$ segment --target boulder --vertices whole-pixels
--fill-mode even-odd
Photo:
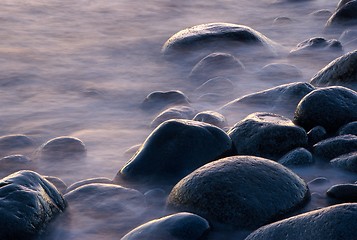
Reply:
[[[153,128],[155,128],[165,121],[173,119],[192,119],[195,115],[197,112],[196,110],[190,107],[186,106],[176,106],[167,109],[158,114],[155,118],[151,123],[150,126]]]
[[[6,240],[21,239],[33,239],[41,233],[55,216],[64,211],[66,203],[62,196],[54,186],[37,173],[32,171],[19,171],[8,176],[0,180],[0,195],[1,199],[0,204],[0,239]]]
[[[311,147],[317,143],[327,138],[328,136],[326,131],[323,127],[319,126],[315,126],[317,127],[313,127],[310,131],[307,132],[308,140],[308,146]]]
[[[350,122],[357,120],[357,93],[354,91],[344,87],[327,87],[325,88],[317,89],[306,95],[299,103],[295,111],[294,123],[302,127],[307,131],[317,126],[321,126],[325,128],[328,133],[334,133],[342,126]]]
[[[273,223],[260,228],[249,235],[245,240],[282,240],[280,239],[289,240],[296,240],[300,239],[309,240],[322,240],[353,239],[350,237],[355,236],[355,230],[357,227],[357,221],[354,220],[357,218],[357,204],[350,203],[352,204],[342,204],[324,208],[299,215]]]
[[[281,164],[285,166],[299,166],[313,164],[314,162],[314,160],[311,153],[307,150],[304,148],[298,148],[291,151],[286,154],[280,159],[277,161]]]
[[[357,25],[357,1],[355,0],[351,0],[353,1],[349,1],[338,8],[333,14],[327,21],[325,26],[328,31],[333,32],[339,32],[343,31],[344,28]]]
[[[147,138],[140,149],[122,168],[116,177],[135,182],[137,181],[151,183],[161,183],[167,185],[173,184],[197,168],[205,164],[228,154],[231,154],[232,142],[228,135],[221,129],[210,124],[188,120],[169,120],[158,126]]]
[[[69,192],[76,189],[77,188],[88,184],[97,183],[110,184],[114,183],[108,178],[102,177],[98,177],[96,178],[91,178],[82,180],[74,183],[69,186],[68,187],[66,191],[67,192]]]
[[[331,160],[330,163],[332,166],[340,168],[353,172],[357,172],[357,148],[356,151],[339,156]]]
[[[207,219],[214,227],[216,223],[222,223],[237,229],[255,229],[263,225],[273,222],[294,210],[304,203],[309,196],[309,191],[307,186],[304,181],[291,171],[283,166],[270,160],[251,156],[234,156],[215,161],[207,164],[196,170],[177,183],[169,195],[167,202],[169,208],[181,211],[188,211],[199,215]]]
[[[234,84],[229,78],[225,77],[217,77],[210,79],[204,83],[195,90],[196,93],[201,94],[207,94],[212,93],[225,95],[229,95],[234,93],[235,91],[235,86]]]
[[[134,229],[125,235],[121,240],[136,240],[151,239],[174,240],[198,240],[202,238],[210,229],[209,223],[203,218],[197,215],[191,213],[181,212],[150,221]]]
[[[346,135],[350,134],[355,135],[357,136],[357,121],[353,121],[355,122],[351,122],[343,126],[338,130],[338,134],[341,135]]]
[[[302,71],[300,70],[295,66],[290,64],[280,63],[271,63],[266,65],[259,71],[258,71],[257,75],[261,80],[272,81],[277,81],[288,80],[295,81],[302,78]]]
[[[326,193],[327,195],[328,196],[344,202],[357,202],[357,184],[337,184],[328,189]]]
[[[326,139],[318,143],[313,146],[313,151],[314,155],[323,159],[327,160],[331,160],[342,155],[357,151],[357,136],[353,135],[343,135],[339,136]]]
[[[190,101],[186,95],[182,92],[178,90],[172,90],[168,91],[155,91],[149,94],[144,100],[141,105],[141,109],[150,111],[154,110],[162,110],[162,109],[178,105],[189,105]]]
[[[67,186],[65,182],[61,179],[57,177],[53,176],[43,176],[46,180],[53,184],[61,194],[65,194],[66,190],[67,190]]]
[[[268,158],[277,160],[290,151],[296,148],[307,146],[307,135],[304,129],[294,125],[292,121],[282,116],[270,113],[258,112],[249,115],[244,119],[234,125],[228,132],[228,134],[232,140],[238,155],[250,155]]]
[[[337,5],[336,9],[339,9],[349,2],[353,0],[340,0]]]
[[[208,123],[223,129],[224,128],[228,125],[225,117],[221,114],[217,112],[213,111],[204,111],[196,114],[193,119],[195,121],[203,122]]]
[[[86,148],[83,142],[79,139],[74,137],[66,136],[62,136],[60,137],[54,138],[48,141],[42,145],[39,149],[39,155],[40,159],[51,160],[68,160],[79,159],[85,157],[86,153]]]

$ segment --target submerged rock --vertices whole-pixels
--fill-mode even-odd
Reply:
[[[313,37],[315,38],[311,38],[299,43],[295,48],[290,51],[289,56],[294,57],[301,57],[299,56],[308,57],[319,57],[321,54],[323,58],[327,57],[324,55],[332,56],[332,58],[334,58],[342,54],[343,54],[343,49],[341,44],[338,40],[334,39],[328,40],[322,37]]]
[[[2,176],[3,177],[8,175],[17,171],[24,170],[32,170],[33,167],[32,162],[29,158],[23,155],[18,154],[16,155],[12,155],[6,156],[0,159],[0,172]]]
[[[291,171],[280,164],[274,162],[266,159],[250,156],[235,156],[218,160],[207,164],[196,170],[176,184],[169,196],[167,202],[169,207],[181,211],[188,211],[199,215],[207,219],[213,225],[218,222],[233,226],[239,229],[253,229],[272,222],[283,216],[299,206],[309,197],[309,191],[307,186],[304,181]]]
[[[204,112],[200,112],[194,116],[193,120],[196,121],[198,121],[208,123],[223,129],[224,128],[228,125],[225,117],[221,114],[217,112],[213,111],[202,111]]]
[[[195,90],[198,93],[206,94],[213,93],[217,94],[228,95],[234,93],[235,87],[234,83],[228,78],[224,77],[217,77],[210,79],[204,83]]]
[[[150,183],[159,183],[167,185],[175,183],[180,179],[191,172],[195,169],[209,162],[217,159],[230,153],[232,146],[232,142],[228,135],[221,129],[212,125],[200,122],[187,120],[169,120],[158,126],[147,138],[140,149],[122,168],[117,176],[130,181],[142,181]]]
[[[97,183],[107,184],[111,184],[113,183],[112,180],[109,179],[104,177],[99,177],[95,178],[92,178],[86,179],[76,182],[72,184],[68,187],[66,192],[69,192],[76,189],[77,188],[88,184]]]
[[[272,64],[265,65],[257,74],[260,79],[265,80],[273,81],[290,80],[296,80],[301,78],[302,76],[302,72],[296,66],[288,64],[278,63],[270,63]]]
[[[330,163],[332,166],[337,167],[353,172],[357,172],[357,148],[356,151],[339,156],[331,160]]]
[[[0,204],[0,239],[8,240],[19,239],[33,239],[44,230],[48,223],[58,214],[64,211],[66,204],[62,196],[54,186],[37,173],[32,171],[19,171],[0,180],[0,195],[1,199]]]
[[[328,196],[339,200],[345,202],[357,202],[357,184],[337,184],[328,189],[326,193]]]
[[[307,150],[304,148],[298,148],[291,151],[286,154],[280,159],[277,161],[281,164],[285,166],[299,166],[313,164],[314,162],[314,160],[311,153]]]
[[[179,105],[189,105],[189,100],[187,96],[182,92],[178,90],[172,90],[170,91],[155,91],[149,94],[144,100],[141,105],[142,109],[152,111],[154,108],[154,110],[158,110],[172,106]]]
[[[40,158],[47,160],[67,160],[80,159],[86,155],[86,148],[83,142],[79,139],[74,137],[66,136],[62,136],[60,137],[54,138],[48,141],[41,146],[39,150]]]
[[[178,240],[199,240],[209,231],[210,227],[208,222],[203,218],[197,215],[190,213],[183,212],[156,219],[148,222],[134,229],[125,235],[121,240],[140,240],[147,239]]]
[[[308,131],[314,127],[321,126],[325,128],[327,132],[334,133],[342,126],[350,122],[357,120],[357,93],[354,91],[344,87],[327,87],[325,88],[317,89],[306,95],[299,103],[296,109],[294,119],[295,124],[301,126]]]
[[[43,176],[46,180],[53,184],[61,194],[64,194],[66,192],[67,188],[67,186],[65,182],[61,179],[57,177],[53,176]]]
[[[357,221],[354,220],[357,218],[357,204],[342,204],[324,208],[314,211],[309,212],[276,222],[260,228],[249,235],[245,240],[282,240],[280,239],[289,240],[296,240],[300,239],[309,240],[333,240],[342,239],[346,240],[355,235],[355,230],[357,227]]]
[[[329,138],[318,143],[313,146],[313,153],[317,156],[324,159],[330,160],[334,158],[338,157],[342,155],[357,151],[357,136],[353,135],[340,135],[342,136],[332,137],[334,138]]]
[[[150,126],[153,128],[155,128],[165,121],[173,119],[192,119],[195,115],[197,112],[196,110],[190,107],[186,106],[174,106],[176,107],[172,107],[165,110],[156,116],[154,120],[151,122]]]
[[[228,132],[228,134],[232,140],[238,155],[250,155],[274,159],[278,159],[288,152],[296,148],[307,146],[307,135],[304,129],[294,125],[291,120],[279,115],[261,112],[259,113],[254,113],[249,115],[244,119],[234,125]]]
[[[348,1],[348,2],[340,5],[333,14],[328,20],[325,27],[330,31],[339,32],[345,27],[357,25],[357,0],[352,0],[354,1]]]

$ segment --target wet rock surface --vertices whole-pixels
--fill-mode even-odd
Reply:
[[[342,136],[332,137],[334,138],[329,138],[318,143],[313,146],[313,152],[316,156],[326,160],[330,160],[339,156],[353,152],[357,151],[357,136],[353,135],[340,135]]]
[[[286,154],[280,159],[277,161],[281,164],[285,166],[300,166],[312,164],[314,163],[314,160],[311,153],[307,150],[304,148],[298,148],[291,151]]]
[[[198,121],[208,123],[223,129],[223,128],[227,127],[228,124],[226,118],[221,114],[217,112],[213,111],[204,111],[196,114],[193,119],[194,121]]]
[[[66,136],[54,138],[48,141],[42,145],[39,149],[39,157],[40,159],[56,161],[59,160],[73,160],[83,158],[86,154],[86,148],[84,144],[80,139],[74,137]]]
[[[326,27],[329,31],[333,31],[337,32],[346,27],[351,26],[355,26],[357,23],[357,0],[352,0],[354,1],[349,1],[345,3],[341,2],[340,2],[338,7],[331,17],[327,20]]]
[[[328,196],[341,201],[344,202],[357,202],[357,184],[337,184],[339,185],[335,185],[328,189],[326,193]]]
[[[326,131],[323,127],[319,126],[315,126],[317,127],[313,127],[308,133],[307,131],[308,141],[308,145],[310,148],[317,143],[327,138],[328,138],[327,132]]]
[[[349,135],[347,134],[357,135],[357,121],[353,121],[355,122],[351,122],[343,126],[338,130],[338,134],[341,135]]]
[[[331,160],[330,163],[332,166],[347,170],[353,172],[357,172],[357,151],[355,151],[353,152],[341,155]],[[355,150],[357,150],[356,148]]]
[[[150,125],[153,128],[155,128],[165,121],[172,119],[192,119],[195,115],[197,112],[196,110],[190,107],[186,106],[175,106],[177,107],[172,107],[165,110],[157,115],[153,120]]]

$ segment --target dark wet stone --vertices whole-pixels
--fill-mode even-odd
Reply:
[[[67,188],[67,186],[65,182],[61,179],[57,177],[53,176],[43,176],[46,180],[53,184],[61,194],[64,194],[66,192]]]
[[[355,122],[351,122],[343,126],[338,130],[338,134],[341,135],[346,135],[350,134],[355,135],[357,136],[357,121],[353,121]]]
[[[339,156],[331,160],[330,163],[332,166],[340,168],[353,172],[357,172],[357,149],[356,151]]]
[[[357,184],[339,184],[333,186],[327,190],[326,194],[330,197],[346,202],[357,202]]]
[[[247,117],[234,125],[228,132],[228,134],[231,138],[236,149],[238,155],[250,155],[277,160],[290,151],[299,147],[305,147],[307,144],[307,135],[304,129],[294,125],[292,121],[282,116],[270,113],[259,112],[248,115]]]
[[[192,82],[202,84],[208,80],[217,77],[227,77],[234,76],[238,75],[244,71],[245,69],[244,65],[236,58],[232,55],[228,53],[212,53],[205,57],[201,60],[195,65],[190,73],[189,78]]]
[[[187,96],[182,92],[178,90],[172,90],[170,91],[156,91],[149,94],[144,100],[141,105],[141,108],[145,110],[150,110],[150,111],[154,109],[156,110],[160,110],[164,108],[167,108],[171,106],[180,105],[189,105],[189,100]]]
[[[1,199],[0,204],[0,224],[1,228],[0,235],[0,239],[8,240],[19,239],[33,239],[44,230],[48,223],[58,214],[64,211],[66,204],[62,196],[54,186],[37,173],[32,171],[19,171],[0,180],[0,195]]]
[[[313,164],[314,162],[314,160],[311,153],[307,150],[304,148],[298,148],[291,151],[286,154],[281,158],[280,158],[278,162],[281,164],[285,166],[299,166]]]
[[[280,239],[289,240],[298,240],[302,239],[307,240],[335,240],[339,239],[344,240],[351,239],[351,236],[355,236],[355,230],[357,227],[357,221],[354,220],[357,218],[357,204],[349,203],[351,204],[342,204],[324,208],[299,215],[273,223],[260,228],[249,235],[245,240],[282,240]]]
[[[225,127],[228,125],[225,117],[221,114],[217,112],[213,111],[202,111],[204,112],[200,112],[194,116],[193,120],[196,121],[198,121],[208,123],[223,129]]]
[[[122,168],[117,176],[130,181],[142,181],[150,183],[160,182],[168,185],[176,183],[180,179],[191,172],[195,169],[209,162],[217,159],[227,154],[230,154],[232,147],[232,142],[228,135],[221,129],[212,125],[200,122],[188,120],[169,120],[162,124],[153,131],[145,141],[143,145],[140,149]]]
[[[154,188],[156,189],[152,189],[144,193],[144,194],[146,201],[149,205],[158,206],[164,206],[166,201],[167,194],[164,189],[158,188]]]
[[[336,59],[323,68],[316,74],[312,78],[310,81],[312,85],[320,87],[327,86],[336,86],[334,85],[345,86],[353,89],[357,89],[357,68],[355,67],[357,64],[357,50],[348,53]]]
[[[353,0],[340,0],[337,5],[337,8],[335,9],[339,9],[349,2]]]
[[[177,240],[198,240],[202,238],[210,229],[209,223],[203,218],[197,215],[191,213],[181,212],[183,213],[178,213],[150,221],[134,229],[125,235],[121,240],[139,240],[148,239]]]
[[[295,124],[301,126],[308,131],[314,127],[321,126],[325,128],[327,132],[334,133],[342,126],[350,122],[357,120],[357,93],[349,88],[339,87],[328,87],[315,90],[305,96],[299,103],[296,109],[294,119]]]
[[[357,25],[357,0],[352,0],[354,1],[349,1],[338,8],[336,10],[333,14],[327,21],[326,25],[324,26],[326,27],[328,31],[335,32],[341,32],[344,28]]]
[[[63,136],[61,137],[53,138],[42,145],[39,150],[40,157],[41,159],[50,160],[69,160],[78,159],[84,157],[86,154],[86,148],[83,142],[79,139],[74,137],[67,136]]]
[[[175,106],[177,107],[172,107],[165,110],[156,116],[154,120],[151,122],[150,126],[153,128],[155,128],[162,123],[168,120],[175,119],[192,119],[195,115],[197,112],[196,110],[190,107],[186,106]]]
[[[281,63],[272,63],[267,65],[266,65],[257,73],[259,78],[262,80],[271,81],[292,80],[296,80],[302,78],[302,73],[298,68],[293,65]]]
[[[167,58],[179,60],[183,58],[187,58],[200,59],[210,53],[215,52],[230,52],[234,51],[239,53],[239,56],[243,56],[248,50],[250,56],[254,51],[272,56],[276,55],[277,44],[262,34],[246,26],[227,23],[210,23],[208,24],[203,24],[194,26],[180,31],[175,34],[166,41],[162,48],[162,52]]]
[[[306,40],[298,44],[295,48],[290,51],[289,56],[294,57],[310,57],[314,58],[319,57],[322,53],[322,57],[325,58],[325,55],[328,54],[328,56],[332,56],[332,59],[339,56],[343,54],[343,49],[341,44],[338,40],[334,39],[328,40],[324,38],[320,37],[315,37]]]
[[[232,81],[225,77],[216,77],[207,81],[197,88],[196,91],[197,93],[201,93],[205,94],[206,93],[210,93],[223,94],[228,95],[233,93],[235,89],[235,86]]]
[[[76,182],[72,184],[68,187],[66,192],[69,192],[76,189],[76,188],[89,184],[96,183],[111,184],[113,183],[112,180],[109,179],[104,177],[98,177],[96,178],[92,178],[86,179]]]
[[[291,171],[280,164],[274,162],[266,159],[250,156],[233,156],[209,163],[196,170],[176,184],[172,190],[168,198],[168,207],[181,211],[189,211],[204,217],[214,225],[218,222],[233,226],[239,229],[253,229],[272,222],[290,212],[305,202],[309,195],[309,191],[304,181]]]
[[[8,135],[0,137],[0,151],[5,152],[20,150],[26,148],[32,148],[34,145],[34,140],[29,137],[25,135],[17,134],[13,135]]]
[[[357,136],[353,135],[340,135],[342,136],[332,137],[334,138],[329,138],[318,143],[313,146],[313,153],[317,156],[324,159],[330,160],[345,154],[357,151]]]
[[[317,127],[313,127],[309,132],[307,132],[308,139],[308,143],[309,147],[311,147],[315,144],[327,138],[328,136],[326,131],[323,127],[319,126],[315,126]]]
[[[246,111],[248,105],[250,113],[256,111],[267,111],[279,114],[288,115],[293,115],[295,109],[301,99],[306,95],[315,89],[312,85],[307,83],[301,82],[291,83],[282,85],[258,92],[246,95],[230,102],[221,107],[222,110],[232,112]]]

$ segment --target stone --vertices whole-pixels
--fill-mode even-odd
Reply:
[[[234,76],[238,75],[244,71],[245,69],[244,65],[239,60],[229,53],[224,53],[216,52],[208,55],[202,59],[194,66],[189,75],[189,79],[194,83],[202,84],[206,81],[215,77],[227,77]]]
[[[336,9],[339,9],[349,2],[353,0],[340,0],[337,5]]]
[[[17,155],[19,154],[23,155],[27,155],[32,153],[35,146],[35,141],[31,138],[25,135],[19,134],[12,134],[14,135],[9,135],[1,136],[0,139],[0,156],[3,157],[10,155]]]
[[[357,50],[347,53],[331,62],[314,75],[310,81],[311,84],[318,87],[333,86],[343,86],[348,87],[352,89],[357,89],[357,71],[355,67],[357,63]]]
[[[349,1],[338,8],[327,21],[325,27],[329,32],[333,32],[337,33],[343,31],[344,28],[357,25],[357,0],[352,0],[354,1]]]
[[[350,134],[355,135],[357,136],[357,121],[353,121],[355,122],[351,122],[343,126],[338,130],[338,134],[341,135],[346,135]]]
[[[165,204],[167,195],[166,191],[160,188],[154,188],[156,189],[151,189],[145,192],[144,194],[147,204],[153,206],[164,206]]]
[[[314,17],[314,18],[327,20],[332,14],[332,12],[330,10],[326,9],[319,9],[321,10],[317,10],[309,14],[309,15]]]
[[[69,192],[76,189],[77,188],[88,184],[97,183],[110,184],[114,183],[108,178],[102,177],[98,177],[96,178],[92,178],[86,179],[76,182],[72,184],[68,187],[66,192]]]
[[[196,110],[190,107],[186,106],[176,106],[167,109],[158,114],[151,123],[150,126],[153,128],[155,128],[165,121],[173,119],[192,119],[195,115],[197,112]]]
[[[200,122],[188,120],[177,120],[168,120],[157,127],[147,138],[140,149],[121,169],[117,176],[126,180],[136,182],[138,181],[150,184],[163,184],[167,185],[174,184],[180,179],[199,167],[209,162],[231,153],[232,147],[232,142],[228,135],[221,129],[212,125]]]
[[[195,90],[196,93],[206,94],[211,93],[222,94],[229,95],[233,93],[235,89],[235,85],[234,84],[229,78],[225,77],[216,77],[211,79],[210,79],[204,83]]]
[[[355,152],[348,153],[337,157],[331,160],[330,163],[332,166],[340,168],[353,172],[357,172],[357,151],[353,151]]]
[[[277,160],[290,151],[296,148],[307,146],[307,135],[304,129],[294,125],[291,120],[282,116],[270,113],[259,112],[251,114],[233,126],[228,132],[228,134],[232,140],[238,155],[250,155]]]
[[[345,202],[357,202],[357,184],[337,184],[328,189],[326,193],[327,195],[328,196],[339,200]]]
[[[54,138],[48,141],[41,146],[39,150],[40,159],[49,160],[70,160],[83,158],[86,154],[86,148],[83,142],[79,139],[74,137],[66,136],[62,136],[60,137]]]
[[[281,164],[285,166],[296,166],[309,165],[314,163],[314,160],[311,153],[307,150],[304,148],[298,148],[291,151],[286,154],[280,159],[277,161]]]
[[[8,175],[17,171],[24,170],[24,169],[28,170],[32,170],[33,167],[32,162],[30,159],[23,155],[17,154],[16,155],[12,155],[6,156],[0,159],[0,171],[2,175],[2,177],[4,177]]]
[[[319,186],[324,185],[330,182],[326,177],[318,177],[314,179],[309,182],[308,183],[309,187],[310,185],[315,186]]]
[[[348,44],[347,43],[352,41],[356,39],[357,39],[357,30],[349,29],[348,29],[344,31],[339,38],[339,41],[343,43],[344,43]]]
[[[313,146],[313,151],[314,155],[323,159],[330,160],[334,158],[338,157],[342,155],[357,151],[357,136],[353,135],[342,135],[340,136],[334,137],[326,139],[318,143]]]
[[[250,56],[253,52],[263,54],[270,56],[276,56],[278,51],[278,44],[273,41],[259,32],[247,26],[228,23],[209,23],[194,26],[180,31],[169,38],[162,47],[162,52],[165,57],[169,59],[176,59],[176,60],[184,58],[192,61],[196,61],[206,55],[213,52],[234,52],[241,56],[247,55],[247,49]]]
[[[280,63],[271,63],[266,65],[259,71],[258,71],[257,75],[261,80],[270,81],[277,81],[288,80],[295,81],[302,78],[302,72],[295,66],[290,64]]]
[[[205,218],[214,226],[217,224],[224,224],[241,230],[245,229],[252,230],[264,225],[275,221],[305,203],[309,196],[309,191],[307,186],[303,180],[294,173],[285,167],[273,161],[257,157],[249,156],[234,156],[218,160],[207,164],[196,170],[184,178],[174,186],[167,200],[168,208],[180,211],[188,211],[199,215]]]
[[[246,95],[229,102],[220,108],[225,112],[231,113],[244,111],[248,114],[257,111],[267,111],[278,114],[293,116],[294,110],[302,98],[309,93],[315,89],[311,84],[303,82],[295,82],[293,83],[285,84],[265,90],[258,92]],[[246,112],[248,108],[249,112]]]
[[[308,133],[307,131],[308,141],[308,146],[311,147],[317,143],[327,138],[328,138],[327,132],[326,131],[323,127],[319,126],[315,126],[317,127],[313,127]]]
[[[213,111],[203,111],[196,114],[193,119],[194,121],[198,121],[208,123],[223,129],[224,128],[228,126],[228,124],[226,118],[221,114],[217,112]]]
[[[324,59],[327,56],[332,56],[332,60],[333,59],[343,54],[343,49],[341,44],[338,40],[334,39],[328,40],[322,37],[313,37],[315,38],[311,38],[299,43],[295,48],[290,51],[289,56],[292,57],[308,57],[313,58],[320,57],[321,54]]]
[[[150,221],[134,229],[125,235],[121,240],[141,240],[145,239],[182,240],[197,240],[202,238],[210,229],[209,223],[203,218],[197,215],[190,213],[185,212],[181,212]]]
[[[278,17],[274,19],[273,23],[274,25],[278,25],[289,24],[293,22],[294,21],[290,18],[288,17],[284,17],[285,16],[281,17]]]
[[[37,173],[32,171],[18,171],[0,180],[0,195],[1,199],[0,204],[0,239],[8,240],[15,239],[34,239],[43,232],[47,225],[56,216],[64,211],[66,207],[66,203],[62,196],[54,186]]]
[[[141,105],[142,110],[150,110],[148,111],[157,110],[162,110],[162,109],[178,105],[189,105],[190,101],[186,95],[182,92],[178,90],[172,90],[168,91],[155,91],[149,94],[144,100]]]
[[[57,177],[53,176],[43,176],[46,180],[53,184],[61,194],[65,194],[67,189],[67,186],[65,182],[61,179]]]
[[[317,126],[321,126],[325,128],[328,133],[334,133],[342,126],[350,122],[357,120],[357,93],[354,91],[344,87],[336,86],[332,87],[321,88],[313,91],[301,99],[295,111],[294,123],[302,127],[307,131],[308,131]]]
[[[341,204],[309,212],[292,217],[261,227],[249,235],[245,240],[282,240],[280,239],[289,240],[295,240],[299,239],[310,240],[314,240],[351,239],[351,236],[355,236],[355,230],[357,227],[357,223],[355,220],[357,217],[357,204],[349,203],[351,204]]]

